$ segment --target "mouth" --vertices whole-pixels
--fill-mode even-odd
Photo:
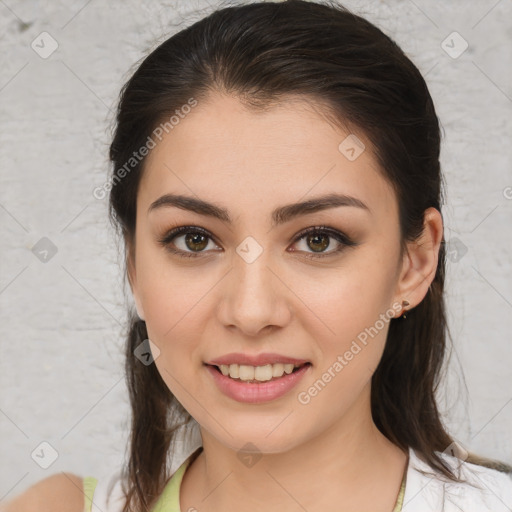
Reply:
[[[268,364],[260,366],[241,365],[234,363],[229,365],[205,363],[204,365],[217,388],[227,397],[239,402],[249,404],[260,404],[275,400],[289,394],[310,371],[311,363],[302,361]]]
[[[290,363],[283,364],[283,363],[268,364],[261,366],[255,366],[234,364],[226,365],[220,365],[204,364],[215,370],[219,373],[235,381],[254,384],[279,380],[284,376],[295,373],[308,366],[312,366],[310,362],[296,364]]]

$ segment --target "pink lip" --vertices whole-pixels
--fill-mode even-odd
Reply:
[[[267,402],[278,398],[284,395],[296,386],[312,365],[307,364],[290,374],[285,374],[281,377],[274,380],[256,383],[239,381],[223,375],[215,366],[206,365],[207,370],[209,371],[220,391],[229,397],[239,402],[250,403],[258,403]]]
[[[207,362],[206,364],[219,366],[220,365],[226,365],[235,364],[253,366],[263,366],[269,364],[278,364],[276,363],[300,365],[309,362],[306,360],[293,358],[273,353],[264,353],[253,356],[242,353],[231,353]]]

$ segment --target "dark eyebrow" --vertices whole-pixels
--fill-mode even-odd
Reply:
[[[360,200],[354,197],[345,195],[332,193],[302,202],[281,206],[272,211],[271,217],[273,226],[285,223],[298,216],[312,213],[335,207],[348,206],[364,209],[371,213],[369,207]],[[194,212],[198,214],[215,218],[229,224],[232,224],[232,220],[228,212],[225,208],[219,206],[194,197],[174,194],[165,194],[153,202],[148,209],[148,214],[153,211],[163,207],[175,207]]]

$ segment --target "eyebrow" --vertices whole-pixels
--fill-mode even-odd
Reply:
[[[331,193],[327,195],[321,196],[306,201],[286,205],[278,207],[272,211],[271,217],[273,226],[285,223],[299,216],[308,214],[332,208],[344,206],[355,207],[371,212],[368,206],[360,200],[351,196]],[[175,207],[202,215],[214,218],[231,225],[233,222],[227,209],[212,203],[194,197],[176,194],[165,194],[153,202],[148,209],[148,214],[161,208],[168,207]]]

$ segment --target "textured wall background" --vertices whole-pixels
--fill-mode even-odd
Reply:
[[[164,38],[219,6],[219,1],[184,1],[34,1],[1,0],[0,5],[1,63],[0,70],[0,206],[1,236],[0,299],[2,334],[0,338],[0,499],[14,496],[36,481],[62,470],[103,478],[122,466],[128,431],[128,403],[122,365],[124,306],[123,286],[115,240],[107,221],[106,199],[97,200],[91,192],[106,180],[110,123],[120,87],[134,69],[133,64]],[[344,4],[367,17],[394,37],[426,76],[445,131],[441,162],[446,176],[445,235],[450,247],[447,295],[450,325],[455,346],[445,395],[440,396],[448,424],[456,438],[473,451],[512,462],[512,175],[512,2],[491,0],[442,2],[422,0],[348,1]],[[467,392],[461,379],[461,367],[466,378]]]

